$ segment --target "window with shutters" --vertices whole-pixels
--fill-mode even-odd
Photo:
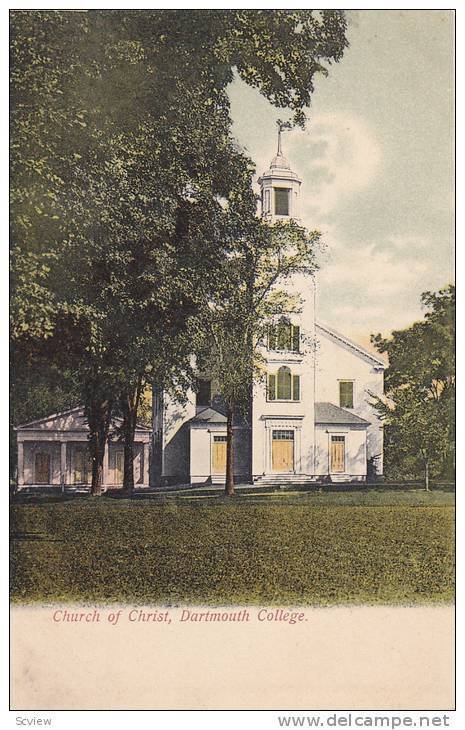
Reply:
[[[339,392],[340,408],[354,408],[354,381],[348,380],[339,380]]]
[[[274,188],[275,200],[275,215],[282,216],[289,216],[289,205],[290,189],[286,188]]]
[[[277,373],[268,373],[267,396],[269,401],[300,401],[300,375],[293,374],[288,367],[282,366]]]
[[[300,327],[289,322],[282,322],[274,325],[270,325],[268,332],[268,350],[283,351],[300,352]]]

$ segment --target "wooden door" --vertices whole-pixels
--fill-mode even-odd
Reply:
[[[115,454],[115,485],[122,485],[123,483],[124,457],[123,451],[116,451]]]
[[[275,472],[290,472],[294,470],[294,432],[289,430],[280,430],[278,431],[273,431],[272,446],[272,470]]]
[[[227,436],[214,436],[212,450],[212,474],[225,474],[226,470],[226,466]]]
[[[345,436],[331,436],[331,473],[343,473],[345,470]]]
[[[40,452],[35,455],[35,484],[50,484],[50,453]]]

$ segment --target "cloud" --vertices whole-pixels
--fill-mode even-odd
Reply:
[[[365,339],[370,333],[381,331],[386,335],[394,329],[404,328],[423,316],[420,300],[421,293],[426,290],[440,288],[448,282],[447,272],[443,269],[432,267],[428,254],[433,243],[428,237],[405,235],[390,236],[361,248],[354,249],[341,231],[334,227],[327,229],[326,237],[329,251],[322,263],[318,276],[317,297],[318,316],[329,324],[356,337]]]
[[[367,123],[351,114],[341,112],[324,115],[315,115],[305,131],[293,131],[284,142],[285,152],[291,160],[298,160],[298,172],[304,180],[305,188],[303,194],[302,207],[304,222],[313,226],[317,225],[336,209],[339,204],[360,193],[373,183],[381,171],[383,155],[381,148],[373,132]]]

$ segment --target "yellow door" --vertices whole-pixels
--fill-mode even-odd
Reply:
[[[294,470],[294,431],[281,430],[279,431],[273,431],[272,450],[272,470],[275,472],[290,472]]]
[[[213,444],[212,457],[212,474],[224,474],[226,471],[226,436],[214,436]]]
[[[35,484],[50,484],[50,454],[42,452],[40,452],[35,455]]]
[[[341,473],[345,471],[345,436],[333,436],[331,439],[331,473]]]

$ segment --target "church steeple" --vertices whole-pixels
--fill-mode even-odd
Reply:
[[[292,128],[290,124],[278,120],[278,139],[277,154],[272,160],[269,169],[260,177],[259,182],[261,189],[262,216],[270,222],[292,218],[297,220],[299,216],[299,200],[301,180],[291,169],[288,161],[282,152],[282,131]]]

